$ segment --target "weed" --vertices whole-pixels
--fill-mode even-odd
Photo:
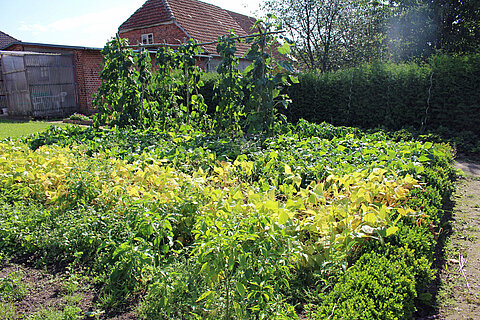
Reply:
[[[6,301],[17,301],[22,300],[25,296],[27,292],[28,288],[26,284],[22,282],[23,278],[23,271],[14,271],[2,278],[0,278],[0,298]]]

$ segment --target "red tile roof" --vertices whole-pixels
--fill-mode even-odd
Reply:
[[[256,21],[256,19],[252,17],[226,10],[230,16],[234,19],[247,34],[251,34],[252,32],[252,28]]]
[[[167,0],[148,0],[127,19],[119,28],[119,30],[122,30],[149,26],[165,22],[171,21],[173,17],[172,13],[166,1]]]
[[[18,42],[18,40],[5,33],[1,31],[0,32],[0,49],[1,49],[8,46],[10,44],[16,42]]]
[[[138,28],[174,21],[186,32],[189,37],[201,43],[209,42],[217,40],[218,36],[227,35],[231,29],[238,36],[245,36],[252,33],[250,30],[256,20],[250,17],[229,11],[213,5],[196,0],[149,0],[126,21],[120,26],[119,30]],[[243,43],[237,44],[237,51],[238,55],[244,55],[250,46]],[[216,54],[216,44],[212,44],[203,46],[207,53]]]

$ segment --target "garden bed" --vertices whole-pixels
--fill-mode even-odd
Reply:
[[[30,137],[26,142],[5,142],[0,149],[0,187],[1,193],[0,246],[3,259],[25,253],[47,263],[61,263],[84,270],[99,286],[99,308],[107,310],[135,309],[139,317],[147,319],[202,318],[335,319],[410,319],[417,308],[433,303],[427,287],[435,274],[431,266],[444,201],[453,191],[452,152],[448,145],[410,141],[396,142],[381,133],[367,134],[355,128],[336,127],[326,124],[314,125],[301,120],[297,125],[276,126],[276,134],[233,138],[224,138],[196,132],[187,133],[150,131],[84,129],[79,127],[53,128]]]

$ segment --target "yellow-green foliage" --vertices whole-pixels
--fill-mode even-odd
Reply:
[[[35,151],[31,151],[26,145],[18,143],[5,143],[0,145],[0,167],[1,187],[6,190],[10,190],[18,197],[31,198],[47,204],[61,204],[65,201],[75,200],[80,201],[89,200],[93,204],[101,204],[111,207],[132,200],[138,199],[165,202],[177,199],[182,187],[193,182],[191,177],[174,170],[170,167],[162,166],[162,160],[148,165],[140,162],[128,163],[123,160],[111,158],[98,158],[94,159],[86,156],[82,147],[64,148],[56,146],[47,146],[41,147]],[[79,198],[78,182],[89,185],[83,186],[92,192],[87,199]]]
[[[355,311],[370,318],[377,314],[407,319],[415,309],[415,294],[426,302],[424,290],[431,279],[430,259],[434,241],[431,229],[438,230],[442,200],[452,191],[449,147],[417,142],[394,142],[381,134],[369,135],[350,128],[338,128],[301,122],[295,126],[279,128],[284,133],[264,139],[260,136],[232,140],[203,135],[172,135],[156,131],[82,130],[50,130],[29,140],[29,147],[19,142],[0,143],[0,255],[28,254],[53,263],[71,263],[89,268],[102,286],[99,300],[104,308],[117,307],[129,302],[136,293],[143,293],[138,311],[144,319],[178,319],[183,318],[296,319],[299,304],[313,312],[310,316],[343,318]],[[376,302],[380,296],[385,297],[383,307],[377,309]]]
[[[248,162],[219,162],[210,174],[200,169],[191,175],[185,174],[165,165],[162,159],[151,158],[150,161],[129,163],[115,158],[93,158],[86,156],[82,147],[63,148],[56,146],[43,146],[33,152],[24,144],[8,142],[0,145],[0,188],[15,198],[30,198],[45,204],[62,206],[76,202],[110,209],[120,206],[124,207],[136,201],[163,203],[175,203],[193,199],[201,201],[201,214],[216,216],[232,213],[240,217],[261,213],[270,217],[270,224],[289,225],[290,232],[304,234],[302,256],[297,259],[312,266],[329,257],[329,250],[350,249],[353,241],[359,241],[367,237],[383,238],[396,232],[399,218],[415,212],[404,205],[410,189],[418,187],[417,181],[408,175],[401,177],[385,169],[377,169],[371,172],[365,170],[344,176],[329,176],[325,182],[312,183],[305,188],[300,187],[300,178],[286,165],[285,172],[287,176],[286,183],[277,189],[270,187],[263,191],[263,182],[248,183],[238,178],[237,172],[251,170],[253,164]]]

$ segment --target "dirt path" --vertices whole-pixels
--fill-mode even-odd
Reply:
[[[440,319],[480,319],[480,165],[475,163],[457,161],[456,167],[464,172],[464,176],[457,183],[457,190],[454,196],[454,206],[452,214],[452,233],[445,246],[445,255],[446,263],[441,274],[441,287],[438,295]]]

